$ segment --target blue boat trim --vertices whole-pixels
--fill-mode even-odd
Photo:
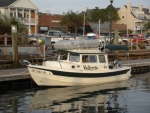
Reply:
[[[73,77],[88,78],[94,78],[105,77],[118,76],[122,74],[126,74],[130,69],[123,70],[114,72],[102,73],[86,73],[72,72],[68,72],[60,71],[56,70],[58,71],[54,70],[42,69],[44,71],[48,71],[53,73],[53,75],[63,76],[68,77]],[[42,70],[40,68],[30,67],[32,68]]]

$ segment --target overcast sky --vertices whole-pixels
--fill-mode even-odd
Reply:
[[[71,10],[75,12],[79,11],[79,12],[83,11],[87,8],[92,9],[96,7],[102,8],[106,8],[109,4],[110,6],[110,0],[30,0],[38,7],[39,11],[44,12],[48,12],[52,14],[62,14],[64,11],[65,13]],[[143,8],[150,8],[150,0],[114,0],[113,5],[114,7],[119,8],[124,5],[127,5],[127,3],[131,2],[131,5],[137,7],[140,5],[143,5]]]

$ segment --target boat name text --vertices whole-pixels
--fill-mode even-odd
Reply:
[[[53,74],[51,72],[47,73],[46,71],[42,70],[40,70],[32,69],[32,73],[33,72],[41,74]]]
[[[98,70],[98,67],[94,66],[94,67],[83,65],[84,70]]]

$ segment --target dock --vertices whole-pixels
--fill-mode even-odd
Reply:
[[[17,80],[26,79],[30,79],[31,77],[27,69],[28,68],[21,68],[17,69],[10,69],[0,70],[0,82],[3,81],[8,81]]]
[[[127,66],[131,66],[131,74],[140,74],[145,73],[150,71],[150,59],[141,59],[137,60],[128,60],[120,61],[124,64],[123,65]]]

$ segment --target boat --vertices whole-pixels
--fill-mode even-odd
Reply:
[[[54,47],[56,51],[55,52],[57,59],[55,60],[44,60],[42,64],[42,65],[35,64],[31,64],[27,65],[30,74],[33,79],[36,83],[37,85],[42,86],[69,86],[86,85],[101,84],[105,83],[121,81],[129,79],[131,75],[131,67],[127,66],[124,66],[117,62],[112,63],[110,64],[108,60],[108,53],[104,50],[100,49],[101,47],[100,43],[96,40],[85,40],[81,39],[83,40],[62,40],[55,43]],[[124,46],[123,47],[115,45],[106,45],[105,48],[113,50],[113,48],[116,50],[128,50],[128,48]]]

